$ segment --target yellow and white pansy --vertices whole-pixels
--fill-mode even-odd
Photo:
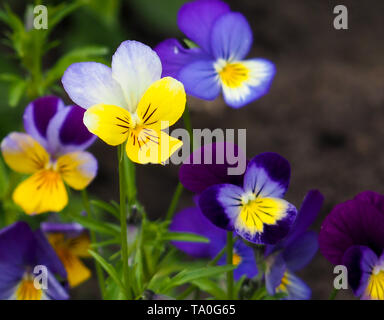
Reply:
[[[174,124],[183,114],[186,102],[186,97],[183,84],[175,79],[170,77],[161,78],[162,68],[160,60],[156,53],[149,47],[139,42],[133,41],[124,41],[113,55],[111,68],[99,63],[91,62],[73,63],[65,72],[62,81],[64,88],[73,101],[85,109],[84,123],[88,130],[110,145],[116,146],[126,142],[126,154],[134,162],[143,164],[150,163],[163,163],[176,151],[182,146],[182,142],[168,135],[163,130]]]

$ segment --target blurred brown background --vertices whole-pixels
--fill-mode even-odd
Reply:
[[[240,11],[248,18],[254,33],[254,45],[249,57],[263,57],[275,62],[277,73],[269,94],[241,109],[235,110],[226,106],[221,98],[212,102],[188,98],[193,128],[247,128],[247,154],[249,158],[261,152],[270,151],[278,152],[292,163],[292,181],[286,198],[298,206],[309,189],[319,189],[325,196],[325,205],[315,227],[319,231],[322,220],[336,203],[342,202],[367,189],[384,192],[384,152],[382,148],[384,140],[384,66],[382,62],[384,54],[384,2],[380,0],[355,1],[285,0],[238,0],[229,2],[233,10]],[[68,36],[68,27],[81,33],[84,17],[97,22],[97,16],[82,12],[65,20],[65,24],[56,34],[64,38],[64,48],[86,40],[90,43],[108,43],[111,47],[111,55],[120,42],[127,39],[135,39],[154,46],[165,38],[183,36],[177,29],[175,24],[177,9],[183,1],[178,0],[156,1],[133,1],[121,1],[116,14],[119,19],[119,26],[105,26],[94,24],[94,33],[80,38],[73,34]],[[137,166],[139,198],[152,218],[163,217],[178,181],[178,167],[173,165],[163,166]],[[99,141],[91,149],[99,160],[100,172],[90,190],[105,200],[117,199],[118,189],[116,165],[116,150]],[[313,299],[327,299],[332,291],[333,268],[319,253],[309,266],[299,274],[313,288]],[[333,26],[333,8],[338,4],[346,5],[349,11],[349,30],[335,30]],[[178,209],[192,205],[192,194],[184,192]],[[352,298],[350,292],[341,292],[337,298]],[[94,283],[83,285],[89,288],[94,288]],[[49,58],[54,60],[58,50]],[[22,3],[17,8],[22,11]]]

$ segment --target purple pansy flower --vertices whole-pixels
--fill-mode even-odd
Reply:
[[[177,248],[194,257],[199,258],[208,258],[213,259],[226,245],[226,232],[222,229],[215,226],[205,217],[197,207],[193,207],[182,210],[175,215],[170,226],[170,231],[181,232],[186,232],[193,233],[204,236],[210,240],[210,243],[179,242],[172,242]],[[256,276],[258,271],[253,250],[240,239],[239,239],[234,242],[233,263],[237,267],[234,270],[234,276],[235,280],[240,279],[244,274],[249,278]],[[226,258],[225,255],[218,261],[218,264],[226,264]]]
[[[178,12],[178,25],[180,29],[187,37],[199,46],[187,49],[175,39],[168,39],[159,44],[155,49],[163,64],[163,76],[171,76],[181,81],[184,85],[187,93],[202,99],[213,100],[222,92],[226,103],[233,108],[239,108],[267,93],[275,73],[275,66],[269,61],[261,58],[244,60],[251,48],[253,39],[252,31],[245,17],[237,12],[232,12],[227,4],[219,0],[198,0],[184,4]]]
[[[306,196],[298,213],[297,218],[287,237],[286,237],[275,245],[267,245],[265,253],[267,263],[266,282],[266,286],[269,294],[284,293],[288,295],[284,299],[297,300],[305,300],[310,299],[311,291],[309,287],[299,278],[293,273],[303,268],[312,260],[318,249],[318,241],[316,232],[308,231],[309,226],[313,223],[321,209],[324,198],[320,192],[315,190],[310,190]]]
[[[384,241],[384,196],[380,194],[370,191],[366,191],[359,194],[353,199],[337,205],[333,209],[324,221],[319,236],[320,251],[330,262],[336,265],[345,264],[348,269],[348,275],[350,284],[356,295],[366,299],[384,299],[384,272],[383,263]]]
[[[94,142],[95,136],[88,132],[83,123],[84,110],[77,106],[65,106],[58,97],[48,96],[36,100],[30,103],[24,111],[24,126],[27,133],[13,132],[4,138],[1,144],[1,150],[5,161],[9,167],[18,172],[31,175],[16,188],[13,194],[13,200],[28,214],[37,214],[50,211],[60,212],[67,204],[68,198],[64,182],[73,188],[79,190],[83,189],[96,177],[97,167],[97,162],[93,155],[84,151],[88,147]]]
[[[68,299],[69,297],[67,292],[54,276],[57,275],[66,280],[66,272],[61,262],[41,231],[39,230],[33,232],[25,222],[18,222],[0,230],[0,299],[33,300],[52,299],[59,300]],[[43,276],[42,269],[35,270],[36,265],[46,267],[48,277],[45,288],[44,281],[38,281],[37,276]]]
[[[229,231],[234,231],[243,238],[251,242],[261,244],[274,244],[286,236],[290,228],[296,217],[297,211],[294,206],[282,198],[287,190],[290,178],[290,166],[287,160],[275,153],[262,153],[252,159],[248,164],[244,177],[242,186],[228,183],[212,185],[206,189],[200,194],[199,201],[199,206],[204,215],[214,224],[219,227]]]

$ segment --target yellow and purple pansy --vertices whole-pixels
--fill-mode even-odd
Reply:
[[[159,44],[155,49],[163,62],[163,76],[171,76],[177,78],[184,84],[187,93],[205,100],[213,100],[222,92],[226,103],[233,108],[239,108],[254,100],[259,98],[268,92],[275,73],[275,66],[269,61],[261,58],[244,60],[251,48],[253,38],[252,31],[245,17],[237,12],[232,12],[227,4],[219,0],[197,0],[183,5],[178,14],[178,25],[181,31],[191,40],[196,43],[199,47],[185,48],[177,39],[168,39]]]
[[[179,242],[172,242],[177,248],[191,256],[197,258],[204,258],[213,259],[226,245],[226,231],[213,225],[201,212],[198,207],[190,207],[178,212],[174,217],[170,226],[170,230],[176,232],[185,232],[197,234],[205,237],[209,239],[209,243]],[[244,275],[248,278],[252,278],[257,275],[258,271],[254,253],[251,247],[247,246],[240,238],[234,241],[233,264],[237,267],[234,270],[234,276],[235,280],[239,280]],[[224,255],[218,262],[219,265],[226,264],[226,256]]]
[[[89,185],[96,175],[97,171],[97,162],[93,155],[83,150],[93,143],[96,137],[87,131],[82,121],[84,110],[77,106],[66,106],[58,97],[48,96],[36,100],[30,103],[25,110],[23,119],[26,133],[13,132],[4,138],[1,144],[1,150],[5,161],[10,168],[19,173],[27,174],[31,176],[19,184],[13,194],[13,201],[20,206],[26,214],[32,215],[51,211],[59,212],[68,204],[68,196],[64,183],[77,190],[83,189]]]
[[[66,272],[62,264],[54,251],[48,242],[41,230],[32,231],[26,222],[17,222],[1,230],[0,231],[0,300],[8,299],[15,300],[44,300],[48,299],[59,300],[64,300],[69,298],[67,291],[54,276],[59,276],[62,280],[66,280]],[[47,277],[46,286],[35,277],[40,274],[34,273],[36,266],[43,266],[47,268]],[[37,286],[35,282],[39,282]]]
[[[210,186],[201,193],[199,197],[199,206],[204,215],[214,224],[219,227],[229,231],[234,231],[240,236],[248,241],[259,244],[275,244],[287,235],[297,215],[297,210],[294,206],[282,198],[288,187],[290,176],[290,166],[287,160],[275,153],[261,153],[255,157],[248,163],[241,186],[229,183],[217,184]]]
[[[90,257],[88,250],[90,249],[90,238],[88,232],[80,224],[74,223],[62,223],[46,222],[41,224],[41,229],[47,236],[48,240],[66,269],[68,281],[71,288],[75,287],[88,280],[91,276],[91,270],[79,259]]]
[[[126,154],[134,162],[143,164],[150,163],[163,163],[178,149],[182,146],[182,142],[166,134],[163,130],[174,124],[183,114],[186,102],[186,97],[183,84],[172,77],[161,78],[162,70],[161,61],[155,52],[149,47],[137,41],[124,41],[113,55],[111,68],[103,64],[94,62],[84,62],[72,64],[65,72],[62,81],[64,88],[73,101],[86,110],[84,117],[84,123],[88,130],[110,145],[116,146],[126,142]]]
[[[356,296],[363,299],[384,300],[384,195],[371,191],[364,191],[359,194],[353,199],[340,204],[336,205],[323,222],[319,236],[320,251],[330,262],[336,265],[345,265],[348,270],[348,277],[349,283]]]
[[[318,249],[318,238],[316,233],[308,230],[318,215],[322,206],[324,198],[320,192],[316,190],[310,190],[307,194],[298,213],[297,218],[288,235],[283,239],[274,245],[267,245],[265,252],[266,269],[265,278],[267,291],[271,296],[277,293],[281,293],[285,294],[284,299],[293,300],[308,300],[311,296],[311,290],[295,273],[303,268],[312,260]]]

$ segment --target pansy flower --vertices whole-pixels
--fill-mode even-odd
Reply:
[[[61,262],[41,231],[39,230],[33,232],[25,222],[18,222],[0,230],[0,299],[27,300],[41,300],[50,299],[61,300],[69,298],[68,293],[55,277],[56,274],[65,280],[66,276],[66,272]],[[47,279],[43,280],[45,275]]]
[[[176,232],[185,232],[197,234],[206,237],[211,242],[207,243],[183,242],[172,242],[177,248],[191,256],[198,258],[206,258],[213,259],[226,245],[226,231],[213,225],[201,212],[197,207],[192,207],[183,210],[175,215],[170,226],[170,230]],[[240,279],[244,274],[249,278],[256,276],[258,271],[253,250],[240,239],[237,239],[234,244],[233,259],[233,264],[237,267],[234,270],[234,276],[235,280]],[[218,264],[226,264],[226,256],[224,255],[218,262]]]
[[[306,196],[298,213],[297,218],[288,235],[275,245],[268,245],[265,252],[267,269],[265,274],[266,286],[269,294],[283,293],[286,295],[283,299],[296,300],[305,300],[310,299],[311,293],[311,289],[299,278],[294,274],[306,266],[312,259],[318,250],[318,241],[316,233],[307,230],[314,221],[320,211],[324,199],[321,193],[315,190],[310,190]]]
[[[259,244],[274,244],[286,236],[290,228],[296,217],[297,211],[295,207],[283,198],[288,186],[290,178],[290,166],[287,160],[275,153],[262,153],[252,159],[249,163],[245,172],[242,186],[227,183],[210,186],[201,193],[199,199],[199,206],[204,215],[214,224],[219,227],[229,231],[234,231],[243,238],[251,242]]]
[[[186,97],[183,84],[170,77],[161,78],[162,66],[159,57],[151,48],[139,42],[133,41],[124,41],[118,48],[112,58],[112,68],[100,63],[90,62],[73,63],[65,72],[62,81],[65,90],[74,102],[85,109],[84,122],[89,131],[95,134],[109,145],[116,146],[126,142],[126,153],[131,160],[138,163],[163,163],[182,145],[181,141],[170,136],[163,131],[176,122],[183,114],[186,102]]]
[[[356,296],[366,299],[384,299],[384,271],[383,264],[384,242],[384,196],[380,194],[370,191],[366,191],[359,194],[353,199],[337,205],[333,209],[323,222],[319,237],[320,251],[330,262],[336,265],[346,265],[348,269],[348,276],[349,282]]]
[[[66,270],[70,287],[76,287],[91,277],[91,272],[80,259],[90,257],[88,250],[90,247],[90,240],[88,232],[79,224],[75,223],[58,223],[46,222],[41,225],[42,231],[46,234],[47,238],[63,264]]]
[[[233,108],[239,108],[267,93],[275,73],[275,67],[269,60],[259,58],[245,60],[252,46],[253,37],[251,29],[245,17],[237,12],[232,12],[227,4],[219,0],[197,0],[183,5],[178,14],[178,26],[183,33],[199,46],[187,49],[175,39],[168,39],[158,45],[155,49],[163,62],[163,76],[171,76],[180,80],[184,85],[188,94],[207,100],[213,100],[222,92],[226,103]]]
[[[31,176],[19,184],[13,194],[13,200],[28,214],[38,214],[51,211],[59,212],[67,205],[68,197],[64,183],[77,190],[85,189],[97,174],[97,161],[90,153],[82,151],[92,144],[95,138],[84,126],[82,120],[84,112],[82,108],[75,106],[65,106],[59,98],[52,96],[47,96],[36,100],[29,104],[24,113],[24,126],[26,133],[14,132],[5,137],[1,144],[1,150],[5,161],[10,168],[19,173],[27,174]]]

